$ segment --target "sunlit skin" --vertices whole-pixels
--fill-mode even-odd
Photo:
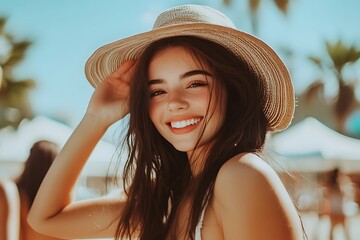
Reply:
[[[117,226],[117,220],[122,213],[127,200],[126,196],[110,195],[105,198],[96,198],[83,201],[74,201],[71,196],[81,171],[94,148],[110,125],[123,118],[128,112],[128,104],[130,84],[132,79],[134,62],[128,61],[122,65],[96,88],[83,118],[53,163],[40,188],[30,211],[28,219],[32,228],[44,234],[65,239],[108,238],[114,237]],[[264,239],[293,240],[301,239],[301,226],[297,213],[289,196],[274,170],[255,154],[243,152],[230,158],[221,166],[215,180],[213,192],[205,212],[201,234],[202,240],[235,240],[240,239],[255,240]],[[155,54],[149,66],[149,93],[151,97],[149,107],[150,117],[160,133],[177,149],[191,154],[197,143],[196,152],[209,145],[222,124],[226,100],[224,91],[218,88],[217,80],[204,64],[199,64],[182,48],[166,48]],[[176,218],[177,235],[179,240],[189,239],[185,233],[189,217],[191,195],[183,198]],[[177,122],[190,119],[196,125],[182,128],[182,122],[174,124],[175,128],[170,127],[169,122]],[[192,166],[195,158],[190,158],[193,174],[199,173],[202,168]],[[196,158],[197,166],[201,166],[205,163]],[[166,239],[174,239],[169,234]],[[137,236],[136,228],[133,236]],[[207,120],[207,126],[203,127]]]
[[[210,143],[214,135],[221,125],[223,120],[225,105],[225,94],[221,94],[222,98],[218,101],[214,95],[211,97],[212,92],[217,92],[218,85],[211,72],[205,64],[200,64],[193,58],[189,52],[182,47],[170,47],[159,52],[153,57],[149,67],[149,86],[150,102],[149,109],[150,117],[155,126],[162,136],[170,142],[177,150],[187,152],[190,157],[197,143],[197,151],[205,145]]]

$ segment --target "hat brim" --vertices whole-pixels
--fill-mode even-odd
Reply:
[[[179,36],[191,36],[206,39],[222,45],[229,50],[242,61],[248,65],[258,79],[263,82],[263,90],[266,96],[264,110],[265,115],[268,119],[271,131],[279,131],[288,127],[293,117],[295,104],[294,101],[294,91],[289,72],[282,60],[279,57],[266,43],[252,35],[235,29],[211,24],[200,23],[175,25],[159,28],[119,40],[105,45],[96,50],[88,60],[85,66],[85,74],[91,85],[95,87],[114,72],[121,64],[128,60],[137,60],[145,48],[151,43],[164,38]]]

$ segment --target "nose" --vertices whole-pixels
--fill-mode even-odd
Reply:
[[[189,104],[182,95],[181,93],[172,93],[168,95],[168,109],[171,111],[183,110],[188,108],[189,106]]]

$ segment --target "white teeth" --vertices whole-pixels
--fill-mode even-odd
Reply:
[[[171,127],[174,128],[183,128],[188,126],[191,125],[197,124],[201,119],[199,118],[195,118],[197,119],[182,120],[184,121],[171,122]]]

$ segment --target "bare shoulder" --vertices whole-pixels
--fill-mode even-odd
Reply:
[[[240,154],[227,161],[221,168],[218,174],[216,183],[221,184],[230,184],[238,187],[240,183],[246,186],[257,187],[269,187],[271,186],[276,188],[278,187],[282,188],[283,185],[274,169],[266,162],[258,156],[252,153],[248,153],[244,154]]]
[[[220,200],[227,191],[237,194],[245,195],[243,198],[249,199],[261,197],[263,195],[267,195],[280,198],[283,194],[288,195],[276,172],[262,159],[256,155],[251,153],[238,155],[227,161],[220,169],[215,182],[215,196],[218,196]]]
[[[253,180],[259,179],[270,178],[276,176],[275,171],[262,159],[256,155],[251,153],[244,154],[240,154],[227,161],[221,168],[218,175],[219,180],[237,180],[235,179],[227,179],[230,178],[238,178],[249,177]],[[237,179],[240,180],[242,179]]]
[[[241,234],[243,239],[266,239],[272,235],[272,239],[299,239],[301,227],[300,221],[296,210],[291,199],[276,172],[262,159],[254,154],[249,153],[238,155],[227,161],[220,169],[215,182],[213,200],[213,207],[224,228],[223,230],[229,237]],[[256,229],[262,229],[262,231],[256,231]],[[263,236],[260,234],[267,234]]]

